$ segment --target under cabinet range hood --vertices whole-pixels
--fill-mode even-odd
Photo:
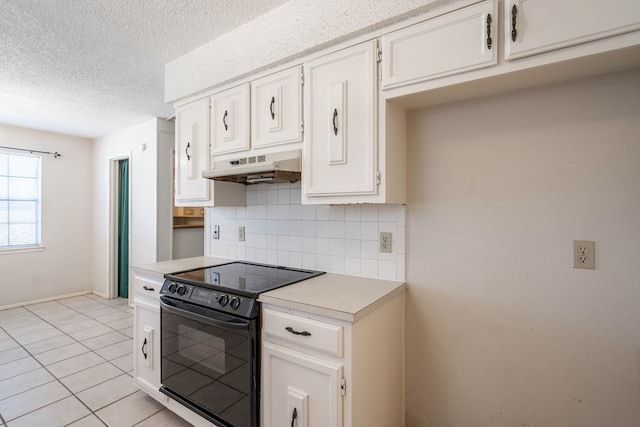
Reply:
[[[247,156],[227,160],[213,161],[213,169],[202,171],[202,176],[205,178],[222,181],[228,181],[245,184],[296,182],[300,180],[301,174],[301,150],[293,150],[273,153]]]

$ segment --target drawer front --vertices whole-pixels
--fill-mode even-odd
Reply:
[[[263,330],[266,336],[277,337],[296,344],[296,345],[306,347],[340,357],[343,355],[343,327],[298,316],[268,309],[264,309]]]
[[[136,296],[140,296],[153,302],[157,305],[159,300],[159,293],[162,286],[162,282],[144,277],[136,276],[134,280],[134,291]]]

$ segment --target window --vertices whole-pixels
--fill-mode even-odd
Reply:
[[[31,155],[14,155],[0,152],[0,250],[16,249],[40,246],[40,157]]]

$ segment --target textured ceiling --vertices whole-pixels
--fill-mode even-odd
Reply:
[[[107,134],[153,117],[168,117],[174,109],[163,101],[165,64],[280,5],[287,0],[2,0],[0,16],[0,123],[93,138]]]

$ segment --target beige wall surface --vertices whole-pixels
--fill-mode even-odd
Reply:
[[[41,234],[43,250],[34,252],[0,252],[0,307],[91,290],[90,273],[90,262],[92,249],[91,226],[91,190],[92,182],[91,169],[92,143],[89,139],[4,125],[0,125],[0,145],[12,147],[62,153],[57,159],[50,155],[42,155],[41,166]]]
[[[636,70],[409,112],[409,202],[407,208],[407,426],[633,426],[640,420],[640,70]],[[596,270],[572,269],[572,240],[596,240]]]
[[[170,237],[162,238],[161,233],[172,234],[172,229],[169,223],[171,206],[170,198],[162,195],[171,193],[169,176],[163,184],[158,178],[159,174],[171,173],[170,165],[159,162],[160,150],[170,152],[172,139],[159,138],[159,134],[172,129],[173,124],[167,124],[164,120],[155,118],[95,140],[92,167],[94,184],[92,196],[93,210],[93,238],[94,242],[92,266],[92,282],[93,290],[104,297],[110,295],[110,245],[110,171],[111,163],[122,157],[129,157],[130,195],[130,224],[129,249],[130,265],[139,265],[167,259],[171,249],[162,249],[158,247],[160,240],[165,245],[170,245]],[[164,205],[159,213],[158,201],[160,197]],[[157,226],[159,221],[163,223],[162,227]]]

